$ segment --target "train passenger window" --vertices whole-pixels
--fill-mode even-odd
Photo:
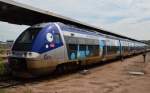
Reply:
[[[85,58],[86,56],[86,45],[79,45],[79,49],[78,54],[79,56],[77,57],[81,58]]]
[[[68,52],[68,56],[70,60],[75,60],[77,57],[77,45],[75,44],[68,44],[67,47]]]
[[[118,52],[119,48],[119,46],[107,46],[107,53],[108,55],[115,54]]]
[[[89,52],[89,56],[98,56],[99,54],[99,45],[88,45]]]

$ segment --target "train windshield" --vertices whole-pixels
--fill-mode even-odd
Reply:
[[[30,51],[32,47],[32,42],[33,44],[34,40],[38,34],[41,30],[43,28],[30,28],[26,30],[18,37],[18,38],[15,43],[12,49],[12,50],[19,51]]]
[[[21,34],[17,40],[16,43],[32,43],[41,29],[42,28],[30,28],[28,29]]]

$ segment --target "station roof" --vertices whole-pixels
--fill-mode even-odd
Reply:
[[[26,25],[30,25],[30,26],[38,23],[47,22],[61,22],[65,24],[73,25],[81,28],[95,30],[104,34],[116,36],[120,38],[123,38],[135,41],[142,42],[122,35],[116,34],[108,31],[102,30],[104,29],[98,28],[96,27],[79,21],[66,17],[60,15],[47,11],[37,8],[24,4],[11,0],[0,0],[0,21],[2,21],[14,24]]]

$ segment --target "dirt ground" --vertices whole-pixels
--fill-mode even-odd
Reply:
[[[123,62],[119,61],[93,68],[89,69],[87,73],[88,74],[79,72],[69,75],[67,75],[57,78],[51,79],[47,79],[43,81],[39,82],[29,83],[24,84],[6,88],[5,91],[7,93],[150,93],[150,53],[148,53],[146,61],[146,63],[143,62],[143,56],[141,55],[134,57],[125,59]],[[134,75],[129,72],[134,72],[132,71],[141,72],[143,73],[140,75]]]

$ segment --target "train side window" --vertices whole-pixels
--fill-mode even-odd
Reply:
[[[99,54],[99,45],[90,45],[88,46],[89,52],[89,56],[98,56]]]
[[[110,40],[107,45],[107,54],[109,55],[116,54],[118,52],[119,48],[119,46],[117,46],[116,42],[115,44],[115,40]]]
[[[79,52],[78,50],[79,54],[79,58],[85,58],[86,56],[86,45],[79,45]]]
[[[75,60],[77,57],[77,45],[75,44],[67,44],[68,56],[70,60]]]
[[[54,41],[57,45],[58,44],[62,42],[61,39],[60,34],[55,34],[54,37]]]

